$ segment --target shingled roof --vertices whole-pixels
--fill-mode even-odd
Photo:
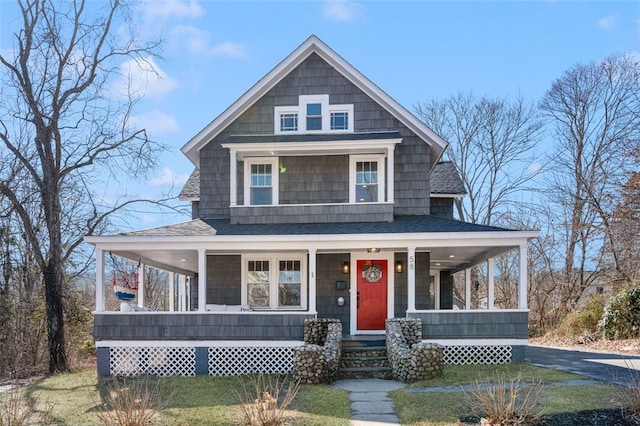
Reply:
[[[432,194],[439,194],[462,195],[466,194],[466,190],[453,162],[449,161],[445,161],[441,162],[438,162],[431,174],[431,180],[430,182]]]
[[[444,162],[438,162],[431,174],[431,194],[462,195],[466,194],[463,184],[457,172],[453,162],[448,161]],[[185,184],[179,195],[180,201],[191,201],[198,200],[200,193],[199,189],[200,171],[196,167]]]
[[[186,236],[237,236],[260,235],[302,235],[363,234],[418,233],[485,232],[502,232],[511,230],[498,227],[474,224],[427,215],[428,216],[396,216],[392,222],[323,223],[285,224],[233,224],[227,219],[199,219],[164,227],[118,234],[124,236],[155,237]]]

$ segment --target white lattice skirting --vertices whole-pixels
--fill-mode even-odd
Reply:
[[[271,374],[274,373],[288,373],[292,371],[293,367],[293,347],[210,347],[208,351],[208,357],[209,375],[221,376],[242,374],[261,373]]]
[[[174,375],[185,376],[195,376],[195,348],[191,347],[111,347],[109,361],[111,374],[119,376],[131,376],[144,374],[148,374],[162,376],[170,376]]]
[[[109,350],[109,374],[120,376],[132,376],[146,374],[162,376],[196,376],[196,348],[189,346],[166,347],[144,346],[111,346]],[[208,375],[223,376],[257,373],[273,374],[278,373],[290,373],[293,368],[294,345],[276,346],[211,346],[207,347],[207,359]],[[512,347],[508,345],[448,345],[444,344],[443,361],[445,365],[502,364],[512,362]],[[202,370],[199,374],[206,374]]]
[[[450,346],[444,346],[443,355],[443,363],[446,365],[463,365],[486,364],[503,364],[511,362],[512,356],[512,347],[508,345],[481,345],[475,346],[459,345],[452,345]]]

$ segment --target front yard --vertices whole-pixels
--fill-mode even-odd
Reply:
[[[491,382],[498,374],[510,380],[520,377],[525,385],[536,379],[544,384],[538,400],[547,425],[554,425],[555,419],[586,424],[610,424],[611,415],[621,416],[612,401],[611,387],[605,384],[594,384],[583,377],[524,364],[512,364],[499,366],[446,366],[443,378],[410,385],[391,394],[399,418],[404,425],[454,425],[478,420],[477,413],[473,413],[465,402],[465,389],[467,393],[481,382]],[[160,385],[164,401],[157,423],[176,425],[240,425],[241,409],[235,392],[242,390],[240,379],[235,377],[188,377],[150,378],[148,383]],[[51,424],[84,425],[100,424],[99,414],[104,408],[110,379],[98,379],[94,369],[81,372],[45,378],[20,389],[28,401],[34,402],[32,422]],[[321,425],[348,426],[350,414],[349,400],[346,392],[331,386],[302,385],[286,415],[290,425]],[[6,401],[11,392],[0,394],[0,401]],[[585,416],[594,419],[594,423],[585,423]],[[244,377],[245,383],[251,383]]]

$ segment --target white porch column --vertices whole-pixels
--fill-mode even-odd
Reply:
[[[415,277],[415,253],[416,247],[408,247],[407,250],[407,275],[408,297],[408,306],[407,311],[412,312],[416,310]],[[391,265],[395,269],[395,265]]]
[[[145,290],[144,275],[145,265],[141,262],[139,262],[138,269],[138,290],[137,292],[138,304],[140,307],[144,307],[144,288]]]
[[[178,278],[178,299],[179,297],[178,303],[179,303],[178,307],[178,311],[182,312],[186,311],[186,276],[182,274],[180,274]]]
[[[470,310],[471,308],[471,269],[469,268],[465,270],[465,310]]]
[[[206,250],[203,248],[198,248],[198,311],[203,312],[206,310],[206,295],[207,279],[206,272],[207,268],[206,255]]]
[[[168,272],[168,276],[169,296],[169,311],[172,312],[176,309],[174,307],[175,303],[175,273],[173,272]]]
[[[391,146],[387,148],[387,202],[394,202],[394,180],[395,182],[394,173],[394,153],[395,147]]]
[[[487,305],[487,309],[492,310],[495,308],[494,302],[495,300],[495,258],[491,258],[487,260],[488,278],[488,286]]]
[[[230,150],[230,206],[232,207],[237,206],[237,158],[235,150]]]
[[[309,314],[317,314],[317,295],[316,272],[316,249],[311,247],[308,251],[309,255],[309,295],[308,299],[309,305]]]
[[[527,309],[527,246],[527,242],[521,244],[519,250],[519,258],[520,262],[519,269],[519,275],[518,298],[518,309]]]
[[[105,308],[105,302],[104,279],[104,251],[100,248],[96,247],[96,281],[95,285],[96,303],[96,312],[103,312]]]

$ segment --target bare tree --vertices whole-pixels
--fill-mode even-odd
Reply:
[[[42,275],[45,290],[49,364],[49,372],[62,372],[68,369],[65,349],[63,303],[63,285],[66,271],[83,237],[99,230],[109,216],[134,202],[124,194],[117,194],[111,202],[105,196],[96,196],[96,188],[109,183],[113,186],[126,176],[143,176],[154,164],[161,146],[149,140],[145,131],[130,127],[129,119],[139,94],[132,93],[117,97],[116,82],[123,77],[117,65],[130,60],[149,69],[149,59],[157,53],[159,42],[138,43],[135,33],[127,32],[128,8],[118,0],[88,4],[83,0],[56,2],[49,0],[18,0],[22,28],[15,33],[13,50],[0,56],[2,84],[0,88],[0,192],[10,204]]]
[[[551,170],[547,193],[551,204],[556,205],[554,217],[563,233],[563,279],[566,287],[574,297],[569,303],[575,305],[586,290],[606,267],[602,254],[604,246],[611,256],[615,270],[625,279],[630,279],[621,267],[611,220],[615,203],[625,171],[629,170],[632,150],[637,149],[640,138],[640,103],[637,95],[640,90],[640,62],[632,55],[622,54],[609,57],[599,62],[575,65],[555,81],[539,105],[546,116],[552,120],[551,126],[555,143],[550,160]]]
[[[532,105],[528,105],[520,97],[512,102],[502,99],[477,98],[470,94],[459,94],[441,101],[435,100],[419,104],[415,108],[418,115],[425,123],[449,142],[450,146],[446,153],[456,166],[467,192],[467,197],[457,202],[458,219],[474,223],[489,225],[513,203],[517,202],[517,195],[528,189],[527,185],[541,171],[535,160],[534,149],[540,140],[542,124],[536,116],[536,108]]]

